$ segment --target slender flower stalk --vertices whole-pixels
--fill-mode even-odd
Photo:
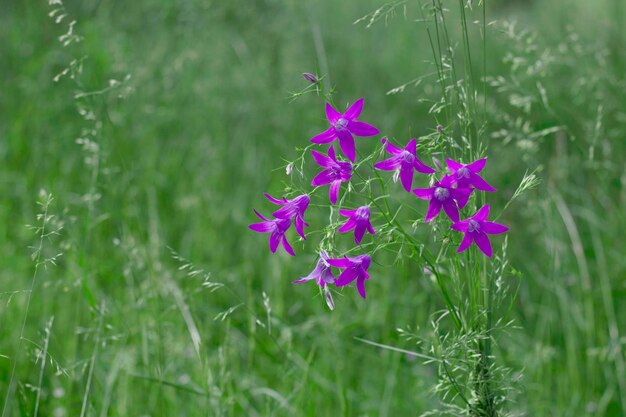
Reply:
[[[344,155],[353,163],[356,157],[356,150],[353,135],[363,137],[373,136],[380,133],[376,127],[361,121],[357,120],[362,111],[364,100],[361,98],[354,103],[342,114],[328,103],[326,103],[326,115],[331,127],[311,139],[311,142],[318,144],[330,143],[338,139],[340,147]]]

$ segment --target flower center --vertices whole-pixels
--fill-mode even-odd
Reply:
[[[366,205],[362,207],[358,208],[355,213],[355,216],[357,220],[361,221],[369,219],[369,209]]]
[[[474,220],[470,220],[468,223],[468,232],[479,232],[481,228],[479,223],[478,222]]]
[[[464,178],[470,179],[470,172],[467,167],[463,167],[457,171],[457,176],[459,179]]]
[[[347,129],[348,121],[348,120],[342,117],[338,119],[334,125],[335,129],[339,131],[343,131]]]
[[[415,158],[409,151],[403,151],[402,156],[402,161],[406,163],[413,163]]]
[[[447,188],[437,187],[434,192],[434,195],[437,200],[442,201],[446,200],[450,195],[450,193],[448,189]]]

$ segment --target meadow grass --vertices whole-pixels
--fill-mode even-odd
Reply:
[[[342,104],[364,95],[367,115],[385,132],[401,140],[434,132],[438,123],[429,111],[442,96],[427,30],[434,30],[419,2],[387,3],[380,14],[365,16],[383,5],[378,1],[201,1],[169,2],[146,0],[138,2],[4,2],[0,16],[0,183],[0,248],[0,391],[4,416],[208,415],[213,416],[415,416],[439,407],[437,367],[406,351],[428,356],[441,328],[431,326],[445,304],[431,276],[416,264],[389,254],[372,269],[365,303],[351,291],[335,293],[336,310],[330,313],[316,289],[289,283],[308,272],[315,260],[312,256],[270,256],[265,241],[245,228],[254,220],[252,206],[261,210],[264,191],[279,195],[285,186],[284,168],[324,125],[321,101],[314,93],[291,98],[308,85],[300,76],[303,71],[318,72]],[[506,408],[512,415],[621,416],[626,412],[625,324],[626,268],[622,231],[626,225],[625,205],[626,59],[624,53],[626,6],[618,0],[594,2],[549,0],[487,5],[486,27],[477,1],[468,15],[469,48],[479,92],[485,66],[488,81],[477,101],[485,110],[487,126],[482,138],[489,148],[489,178],[497,179],[501,196],[490,197],[501,208],[512,198],[526,172],[534,172],[541,184],[513,201],[500,219],[511,227],[506,250],[514,270],[497,282],[518,296],[501,310],[514,324],[496,336],[496,361],[511,370]],[[457,2],[449,2],[447,28],[464,69]],[[300,241],[293,246],[300,255],[314,252]],[[420,223],[414,233],[426,240],[427,228]],[[359,145],[370,151],[379,144],[360,139]]]

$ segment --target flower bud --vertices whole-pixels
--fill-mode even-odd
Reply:
[[[438,171],[442,171],[443,170],[443,166],[440,160],[437,158],[433,156],[432,159],[433,163]]]
[[[327,305],[332,312],[335,308],[335,304],[333,299],[332,294],[328,288],[329,287],[324,287],[325,299]]]
[[[302,75],[305,80],[310,82],[312,84],[317,84],[319,81],[317,77],[314,74],[306,72],[302,74]]]

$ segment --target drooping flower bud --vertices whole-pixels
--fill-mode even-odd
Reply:
[[[332,294],[328,288],[329,287],[324,287],[324,294],[326,303],[329,309],[332,311],[335,309],[335,304],[333,299]]]
[[[317,84],[319,81],[317,77],[314,74],[306,72],[302,74],[302,75],[305,80],[310,82],[312,84]]]
[[[438,171],[442,171],[443,170],[443,166],[440,160],[434,156],[432,158],[433,163]]]

